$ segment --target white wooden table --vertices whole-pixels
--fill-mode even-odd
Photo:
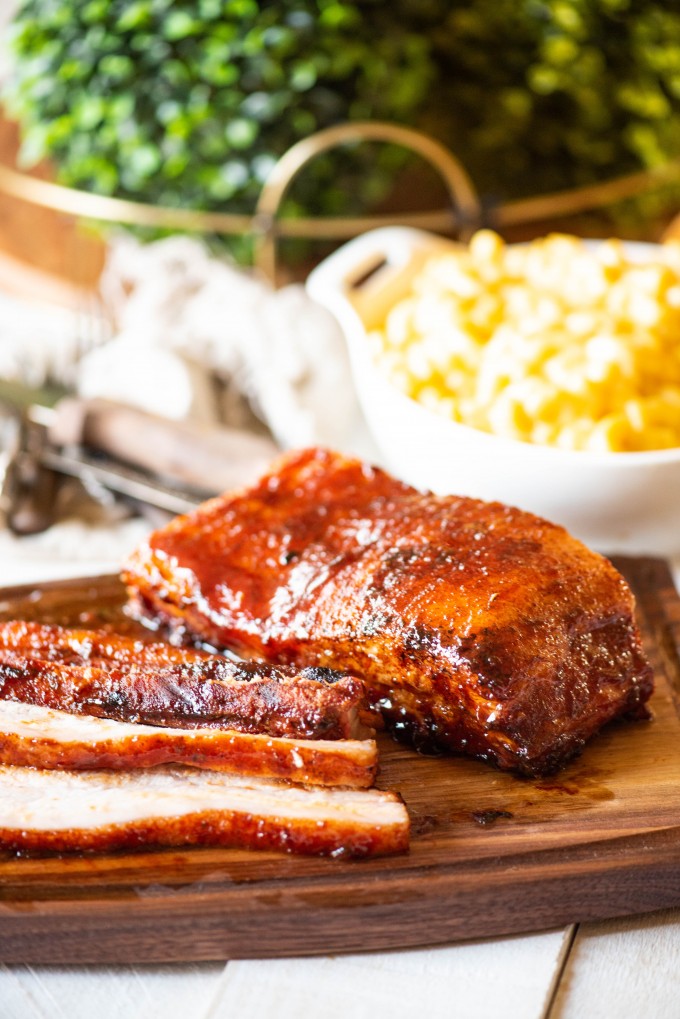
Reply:
[[[307,1016],[322,1019],[411,1019],[415,1016],[473,1019],[661,1019],[680,1019],[680,909],[505,939],[483,939],[435,949],[301,959],[153,966],[70,967],[0,966],[0,1019],[234,1019],[300,1019]],[[52,540],[0,548],[0,585],[116,571],[120,558],[120,544],[135,538],[128,530],[120,541],[108,541],[107,559],[95,541],[78,546],[91,551],[77,561],[64,561]]]

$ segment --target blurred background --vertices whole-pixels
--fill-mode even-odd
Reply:
[[[241,457],[259,464],[278,449],[319,441],[371,456],[375,450],[362,428],[343,333],[331,313],[313,302],[304,287],[309,272],[348,238],[376,224],[415,223],[455,238],[481,227],[495,227],[507,241],[524,241],[558,230],[584,237],[616,237],[655,242],[673,234],[680,201],[680,13],[674,0],[384,0],[0,0],[0,376],[4,411],[3,442],[6,463],[35,443],[22,477],[6,478],[3,502],[13,532],[39,532],[79,504],[71,488],[47,482],[42,512],[21,522],[13,511],[18,491],[28,496],[45,482],[44,442],[59,455],[87,446],[100,458],[79,480],[91,498],[106,503],[105,492],[122,491],[135,511],[147,505],[141,488],[132,496],[95,467],[137,467],[191,501],[211,486],[169,474],[158,436],[141,419],[116,421],[106,431],[50,433],[56,419],[46,413],[65,395],[112,401],[167,420],[236,430],[260,441]],[[333,144],[304,145],[343,125],[378,123],[408,129],[452,156],[458,191],[420,150],[388,138],[342,136]],[[275,199],[262,203],[274,180]],[[127,445],[109,435],[134,435]]]
[[[458,156],[483,198],[490,217],[501,203],[601,182],[632,173],[663,168],[680,156],[680,13],[672,0],[547,0],[450,2],[446,0],[297,0],[194,0],[75,0],[2,0],[3,160],[60,182],[86,191],[169,207],[250,214],[275,163],[296,141],[344,121],[380,120],[409,125],[435,137]],[[437,177],[399,147],[365,144],[316,158],[293,183],[281,211],[286,216],[353,215],[377,210],[426,208],[444,198]],[[89,283],[97,278],[104,256],[101,245],[81,238],[82,251],[64,247],[64,224],[45,217],[33,231],[12,202],[2,202],[3,243],[37,266]],[[641,194],[585,212],[577,208],[571,230],[652,238],[678,204],[678,179],[650,180]],[[250,236],[221,237],[221,244],[243,263],[252,259]],[[285,261],[299,265],[316,254],[294,244]]]

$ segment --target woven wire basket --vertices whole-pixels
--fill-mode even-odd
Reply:
[[[80,219],[129,226],[254,238],[254,266],[275,285],[280,281],[278,242],[285,239],[342,241],[379,227],[401,225],[448,234],[464,240],[485,224],[502,231],[521,225],[555,220],[611,205],[680,179],[680,162],[583,187],[491,206],[482,199],[458,158],[437,140],[417,130],[390,123],[369,121],[340,124],[320,131],[296,143],[278,160],[263,187],[252,215],[163,207],[93,194],[42,180],[9,167],[0,166],[0,193]],[[293,181],[306,164],[319,155],[339,146],[361,142],[381,142],[399,145],[422,158],[436,170],[446,186],[449,203],[446,207],[430,211],[351,217],[288,218],[281,216],[282,201]],[[666,229],[668,234],[680,235],[680,216]]]

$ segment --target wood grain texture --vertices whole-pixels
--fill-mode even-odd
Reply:
[[[666,565],[652,559],[618,560],[637,593],[645,642],[658,674],[651,722],[614,724],[593,741],[580,758],[554,778],[532,781],[503,774],[477,762],[451,758],[427,758],[383,739],[379,786],[400,790],[410,811],[414,833],[408,857],[351,863],[296,858],[279,854],[207,849],[39,859],[0,858],[0,959],[7,962],[128,962],[142,957],[149,962],[302,955],[439,945],[475,937],[539,930],[561,924],[644,912],[680,904],[680,605]],[[101,620],[132,630],[135,624],[121,616],[122,590],[116,577],[47,584],[38,594],[30,588],[6,589],[0,596],[2,615],[92,626]]]

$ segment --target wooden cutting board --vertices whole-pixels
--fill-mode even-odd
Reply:
[[[652,722],[610,724],[567,769],[551,779],[529,780],[503,774],[486,765],[461,759],[424,757],[383,738],[379,786],[401,791],[413,822],[412,848],[408,856],[349,862],[230,850],[199,849],[37,859],[0,856],[0,961],[38,964],[179,961],[314,954],[436,945],[473,937],[508,934],[680,905],[680,603],[665,563],[648,559],[615,560],[636,591],[645,643],[657,673]],[[129,630],[135,626],[122,615],[123,591],[116,577],[103,577],[0,590],[0,616],[85,625],[114,620]]]

